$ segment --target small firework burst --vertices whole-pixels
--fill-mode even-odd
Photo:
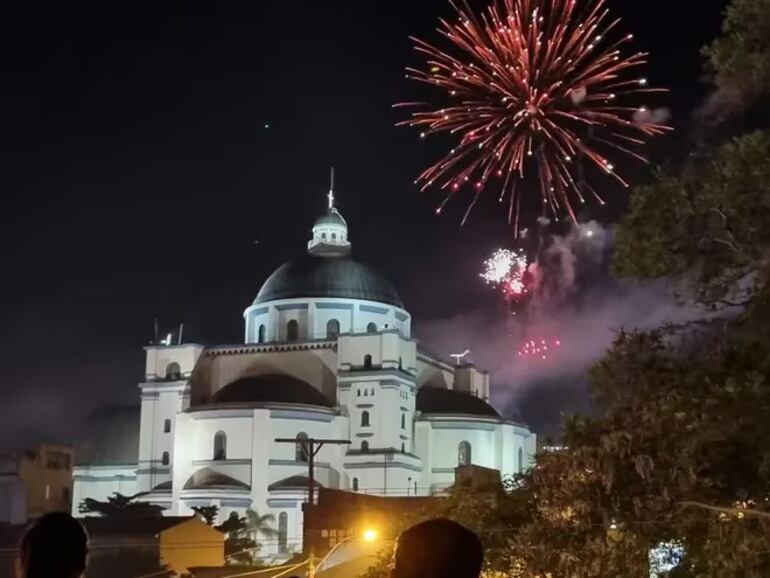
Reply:
[[[527,262],[526,254],[522,251],[515,251],[500,248],[496,250],[491,257],[484,261],[484,271],[479,275],[486,283],[498,289],[508,298],[517,298],[525,295],[528,291],[526,284]]]
[[[518,357],[534,361],[539,360],[544,361],[550,358],[553,354],[562,344],[561,339],[541,339],[525,341],[517,352]]]

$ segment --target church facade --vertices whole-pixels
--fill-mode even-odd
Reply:
[[[234,512],[242,516],[246,509],[275,515],[278,537],[262,546],[261,554],[278,560],[301,548],[302,506],[308,492],[307,438],[341,441],[321,447],[314,459],[314,477],[320,486],[378,495],[431,496],[452,484],[457,465],[473,464],[495,469],[507,476],[524,470],[535,451],[536,437],[525,425],[506,420],[489,404],[490,377],[470,364],[452,365],[423,349],[412,336],[411,318],[390,282],[369,267],[352,259],[347,223],[329,199],[329,210],[315,222],[305,255],[278,268],[264,283],[253,303],[244,312],[245,332],[242,344],[208,347],[193,343],[146,346],[145,376],[139,384],[140,408],[107,408],[88,419],[76,445],[72,510],[85,498],[104,499],[115,491],[124,494],[146,493],[141,498],[164,507],[168,515],[189,515],[195,506],[218,505],[220,522]],[[287,444],[276,439],[297,440]]]

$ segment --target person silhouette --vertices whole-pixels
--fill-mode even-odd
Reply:
[[[399,537],[397,542],[391,578],[479,578],[483,560],[483,548],[477,535],[460,524],[444,518],[438,518],[417,524],[403,532]]]
[[[46,514],[34,522],[26,531],[20,542],[17,563],[17,574],[19,578],[80,578],[85,571],[88,551],[88,536],[83,526],[69,514],[57,512]]]

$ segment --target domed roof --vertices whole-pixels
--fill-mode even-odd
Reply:
[[[265,281],[253,304],[263,303],[279,299],[333,297],[367,300],[403,307],[401,300],[392,284],[381,275],[369,267],[346,256],[328,256],[308,255],[300,259],[282,265]]]
[[[186,482],[183,489],[188,490],[219,489],[250,489],[249,485],[223,473],[205,467],[200,470],[194,472]]]
[[[314,226],[330,225],[338,225],[342,226],[347,227],[347,223],[343,217],[336,208],[332,208],[329,212],[321,216],[315,221]]]
[[[469,415],[500,418],[500,414],[490,405],[482,399],[468,393],[433,387],[422,386],[418,391],[415,408],[425,414],[442,414]]]
[[[268,375],[250,376],[241,378],[226,385],[214,393],[211,398],[210,403],[281,403],[311,405],[326,407],[332,407],[332,403],[319,391],[306,382],[288,375],[282,375],[266,374]]]
[[[75,465],[105,466],[110,465],[134,465],[138,464],[140,417],[140,408],[136,406],[109,406],[98,410],[89,416],[83,423],[76,437],[74,449],[74,459]]]

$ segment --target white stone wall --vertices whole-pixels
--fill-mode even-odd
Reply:
[[[306,492],[268,491],[269,485],[296,475],[308,476],[308,463],[296,459],[295,444],[274,443],[276,438],[295,438],[300,431],[315,439],[340,439],[347,428],[347,420],[328,411],[276,404],[267,407],[246,409],[212,409],[180,414],[177,419],[173,493],[174,515],[188,515],[193,505],[214,504],[220,506],[220,521],[225,519],[233,510],[241,515],[250,507],[261,514],[272,513],[278,518],[281,512],[286,512],[288,517],[288,544],[301,543],[301,506]],[[346,481],[342,472],[342,461],[347,450],[346,446],[326,445],[316,455],[316,481],[327,487],[345,487]],[[204,468],[220,472],[249,485],[249,489],[240,491],[204,490],[188,491],[183,488],[194,472]],[[219,430],[227,434],[227,455],[225,460],[213,460],[214,437]],[[264,555],[279,556],[277,541],[271,541],[265,544]]]
[[[265,342],[287,342],[287,324],[294,319],[298,324],[298,341],[328,339],[327,326],[329,320],[336,319],[340,324],[340,333],[366,333],[373,323],[377,331],[390,330],[394,329],[409,339],[411,335],[411,317],[405,310],[391,305],[365,300],[337,298],[311,298],[278,300],[262,304],[254,304],[244,311],[246,343],[259,343],[259,326],[265,325]]]
[[[183,378],[189,378],[201,353],[204,349],[202,345],[195,344],[169,345],[168,346],[154,345],[145,347],[146,354],[145,381],[150,381],[163,380],[167,378],[167,372],[170,363],[174,363],[178,364]]]
[[[118,465],[114,466],[76,466],[73,470],[72,516],[83,516],[78,511],[79,505],[84,498],[90,498],[100,501],[104,501],[116,492],[129,496],[137,493],[136,465]]]

